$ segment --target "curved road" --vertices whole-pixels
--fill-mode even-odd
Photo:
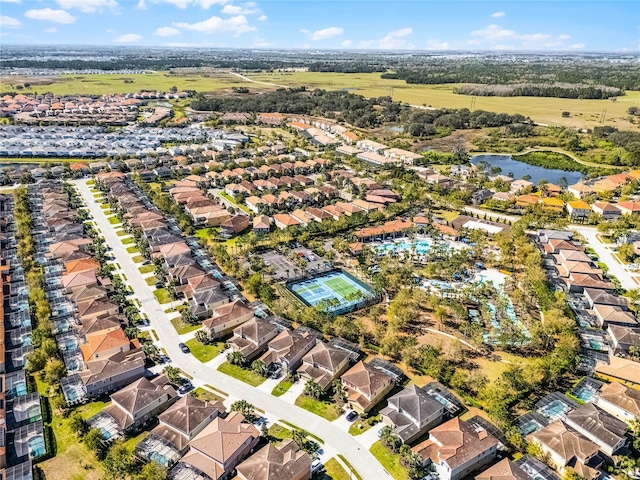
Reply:
[[[142,306],[168,355],[177,366],[190,375],[198,382],[211,385],[235,398],[246,400],[261,410],[299,427],[322,439],[325,443],[344,456],[363,479],[379,480],[391,477],[373,455],[352,436],[338,428],[330,422],[316,415],[271,395],[260,391],[242,382],[224,374],[212,367],[202,363],[191,355],[182,353],[178,346],[180,339],[169,318],[157,300],[149,286],[105,215],[104,211],[96,201],[85,180],[76,180],[75,183],[93,218],[125,274],[128,282]]]

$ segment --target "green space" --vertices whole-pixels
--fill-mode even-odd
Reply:
[[[101,203],[100,208],[104,210],[110,209],[110,205],[108,204],[102,204]],[[112,212],[108,211],[110,212],[104,212],[106,216],[107,215],[108,215]]]
[[[126,245],[126,244],[130,244],[135,243],[135,239],[133,237],[130,237],[122,239],[122,243]]]
[[[351,465],[347,460],[342,454],[337,455],[340,459],[349,469],[351,473],[356,480],[363,480],[361,476],[358,473]]]
[[[219,229],[214,227],[207,227],[205,228],[200,228],[195,231],[194,235],[202,244],[208,245],[212,239],[216,238],[216,235]]]
[[[146,283],[150,286],[154,285],[157,281],[157,277],[154,275],[149,277],[148,277],[145,279]]]
[[[127,252],[131,254],[135,253],[139,253],[139,251],[137,247],[135,246],[129,246],[131,247],[127,247]]]
[[[116,233],[118,236],[123,236],[128,235],[128,232],[126,230],[122,229],[123,230],[117,230]]]
[[[194,338],[185,342],[185,343],[195,358],[204,363],[209,361],[216,357],[224,351],[225,342],[217,342],[210,344],[204,344]]]
[[[145,261],[145,257],[141,255],[137,255],[137,256],[132,257],[132,259],[134,262],[135,263],[142,263]]]
[[[223,401],[224,399],[223,397],[219,396],[212,392],[201,387],[197,388],[190,394],[202,401],[215,402],[219,401]]]
[[[232,197],[222,190],[219,194],[219,195],[228,201],[232,204],[237,208],[241,209],[244,213],[250,214],[252,213],[250,209],[247,206],[238,204],[233,197]]]
[[[145,274],[153,272],[155,270],[155,266],[150,264],[148,265],[144,265],[138,268],[141,274]]]
[[[370,451],[387,471],[395,480],[408,480],[409,478],[408,472],[400,463],[401,456],[398,454],[393,454],[387,450],[387,449],[379,440],[371,447]]]
[[[359,435],[365,432],[371,428],[378,423],[369,422],[370,419],[365,419],[359,418],[352,423],[349,429],[348,433],[353,436]]]
[[[235,365],[233,365],[228,362],[225,362],[217,368],[219,371],[235,378],[255,387],[261,384],[265,381],[264,377],[250,370],[244,369]]]
[[[199,324],[194,325],[190,324],[184,322],[180,316],[171,320],[171,322],[174,327],[179,335],[182,335],[198,329],[202,326]]]
[[[271,393],[273,395],[277,397],[281,396],[288,391],[293,384],[292,382],[286,379],[285,379],[278,383],[274,388]]]
[[[335,458],[331,458],[330,460],[325,463],[325,471],[322,480],[351,480],[351,476],[349,474],[340,464]]]
[[[283,441],[283,440],[292,438],[292,430],[286,428],[280,425],[281,424],[274,423],[268,430],[270,436],[275,439],[279,442]]]
[[[108,217],[109,223],[113,225],[119,224],[121,223],[117,216],[115,215]]]
[[[303,394],[298,397],[295,402],[295,405],[300,407],[324,418],[329,421],[333,421],[340,417],[341,408],[335,403],[326,401],[318,400]]]
[[[87,181],[86,184],[90,186],[95,185],[96,181],[93,179],[91,179]]]
[[[170,303],[172,300],[171,296],[169,292],[166,288],[161,288],[163,289],[158,289],[154,290],[154,294],[158,300],[160,304]]]

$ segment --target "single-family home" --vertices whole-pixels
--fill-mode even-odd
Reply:
[[[623,215],[640,214],[640,202],[630,201],[624,201],[616,204],[617,207]]]
[[[639,363],[633,359],[622,358],[610,355],[601,361],[597,361],[595,369],[596,373],[605,378],[624,383],[625,385],[632,386],[640,386],[640,363]]]
[[[255,317],[240,325],[233,330],[233,335],[228,341],[230,348],[237,352],[240,352],[247,361],[251,361],[265,350],[272,339],[276,337],[279,332],[278,326],[264,319]]]
[[[596,444],[602,452],[611,457],[626,445],[627,441],[626,434],[627,426],[624,421],[618,419],[590,402],[582,405],[575,410],[569,413],[566,417],[566,424]]]
[[[271,443],[267,444],[236,467],[237,474],[236,478],[239,480],[309,480],[312,474],[311,471],[312,459],[310,455],[300,449],[292,439],[287,439],[278,445]]]
[[[636,352],[640,352],[640,328],[634,328],[623,326],[619,326],[614,324],[610,324],[607,330],[610,340],[610,353],[613,355],[618,355],[625,356],[629,354],[630,349],[636,349]],[[634,351],[634,357],[636,354]]]
[[[211,339],[218,338],[230,332],[239,325],[240,325],[254,317],[254,311],[240,300],[237,300],[220,306],[215,308],[211,317],[202,322],[202,328]]]
[[[475,480],[532,480],[532,478],[519,466],[508,458],[505,458],[475,476]]]
[[[285,229],[294,226],[301,225],[300,221],[289,214],[283,213],[279,214],[275,214],[273,217],[275,226],[279,229]]]
[[[587,203],[581,200],[575,200],[567,203],[567,211],[572,221],[583,222],[588,218],[592,211],[591,206]]]
[[[613,220],[619,218],[622,214],[621,210],[614,204],[607,202],[602,201],[592,204],[592,210],[596,213],[602,216],[603,219],[608,220]]]
[[[266,215],[257,215],[253,220],[253,232],[256,234],[268,234],[270,230],[271,224],[271,219]]]
[[[447,412],[444,404],[438,401],[424,389],[412,384],[388,399],[388,405],[380,411],[382,421],[393,429],[393,433],[402,439],[403,443],[410,443],[444,421],[447,417]]]
[[[297,372],[300,377],[307,381],[313,381],[325,390],[331,385],[333,381],[343,373],[349,366],[349,355],[345,350],[337,348],[320,341],[302,358],[302,364]]]
[[[614,325],[630,327],[635,327],[639,325],[637,320],[633,313],[616,306],[595,304],[592,310],[596,317],[598,326],[602,328],[606,328],[610,325]]]
[[[619,419],[627,423],[632,420],[640,418],[640,391],[629,387],[618,382],[604,383],[596,402],[597,406]]]
[[[378,404],[394,387],[394,380],[390,375],[359,360],[354,366],[341,376],[341,381],[347,393],[349,406],[359,412],[366,413]]]
[[[460,480],[481,469],[494,460],[497,455],[498,440],[485,430],[478,431],[469,424],[456,417],[429,431],[429,438],[411,449],[422,457],[424,463],[433,465],[440,480]]]
[[[262,362],[273,372],[281,368],[285,375],[296,371],[301,364],[303,356],[313,348],[317,341],[317,337],[312,333],[305,329],[297,329],[295,330],[284,330],[268,343],[268,350],[258,359]]]

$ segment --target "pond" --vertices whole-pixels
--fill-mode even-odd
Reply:
[[[472,164],[476,165],[481,162],[485,162],[491,167],[496,166],[501,168],[501,174],[506,175],[512,173],[514,179],[519,179],[526,175],[531,176],[530,181],[537,184],[540,179],[544,179],[551,183],[558,184],[560,179],[564,178],[569,185],[574,184],[580,181],[583,173],[575,171],[567,171],[559,169],[554,169],[531,165],[521,161],[516,160],[510,155],[477,155],[471,158]]]

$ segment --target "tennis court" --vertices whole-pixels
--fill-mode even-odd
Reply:
[[[321,306],[331,313],[342,313],[352,310],[361,302],[373,296],[373,291],[367,286],[344,272],[332,272],[332,273],[289,285],[289,289],[301,299],[305,304],[313,306]]]

